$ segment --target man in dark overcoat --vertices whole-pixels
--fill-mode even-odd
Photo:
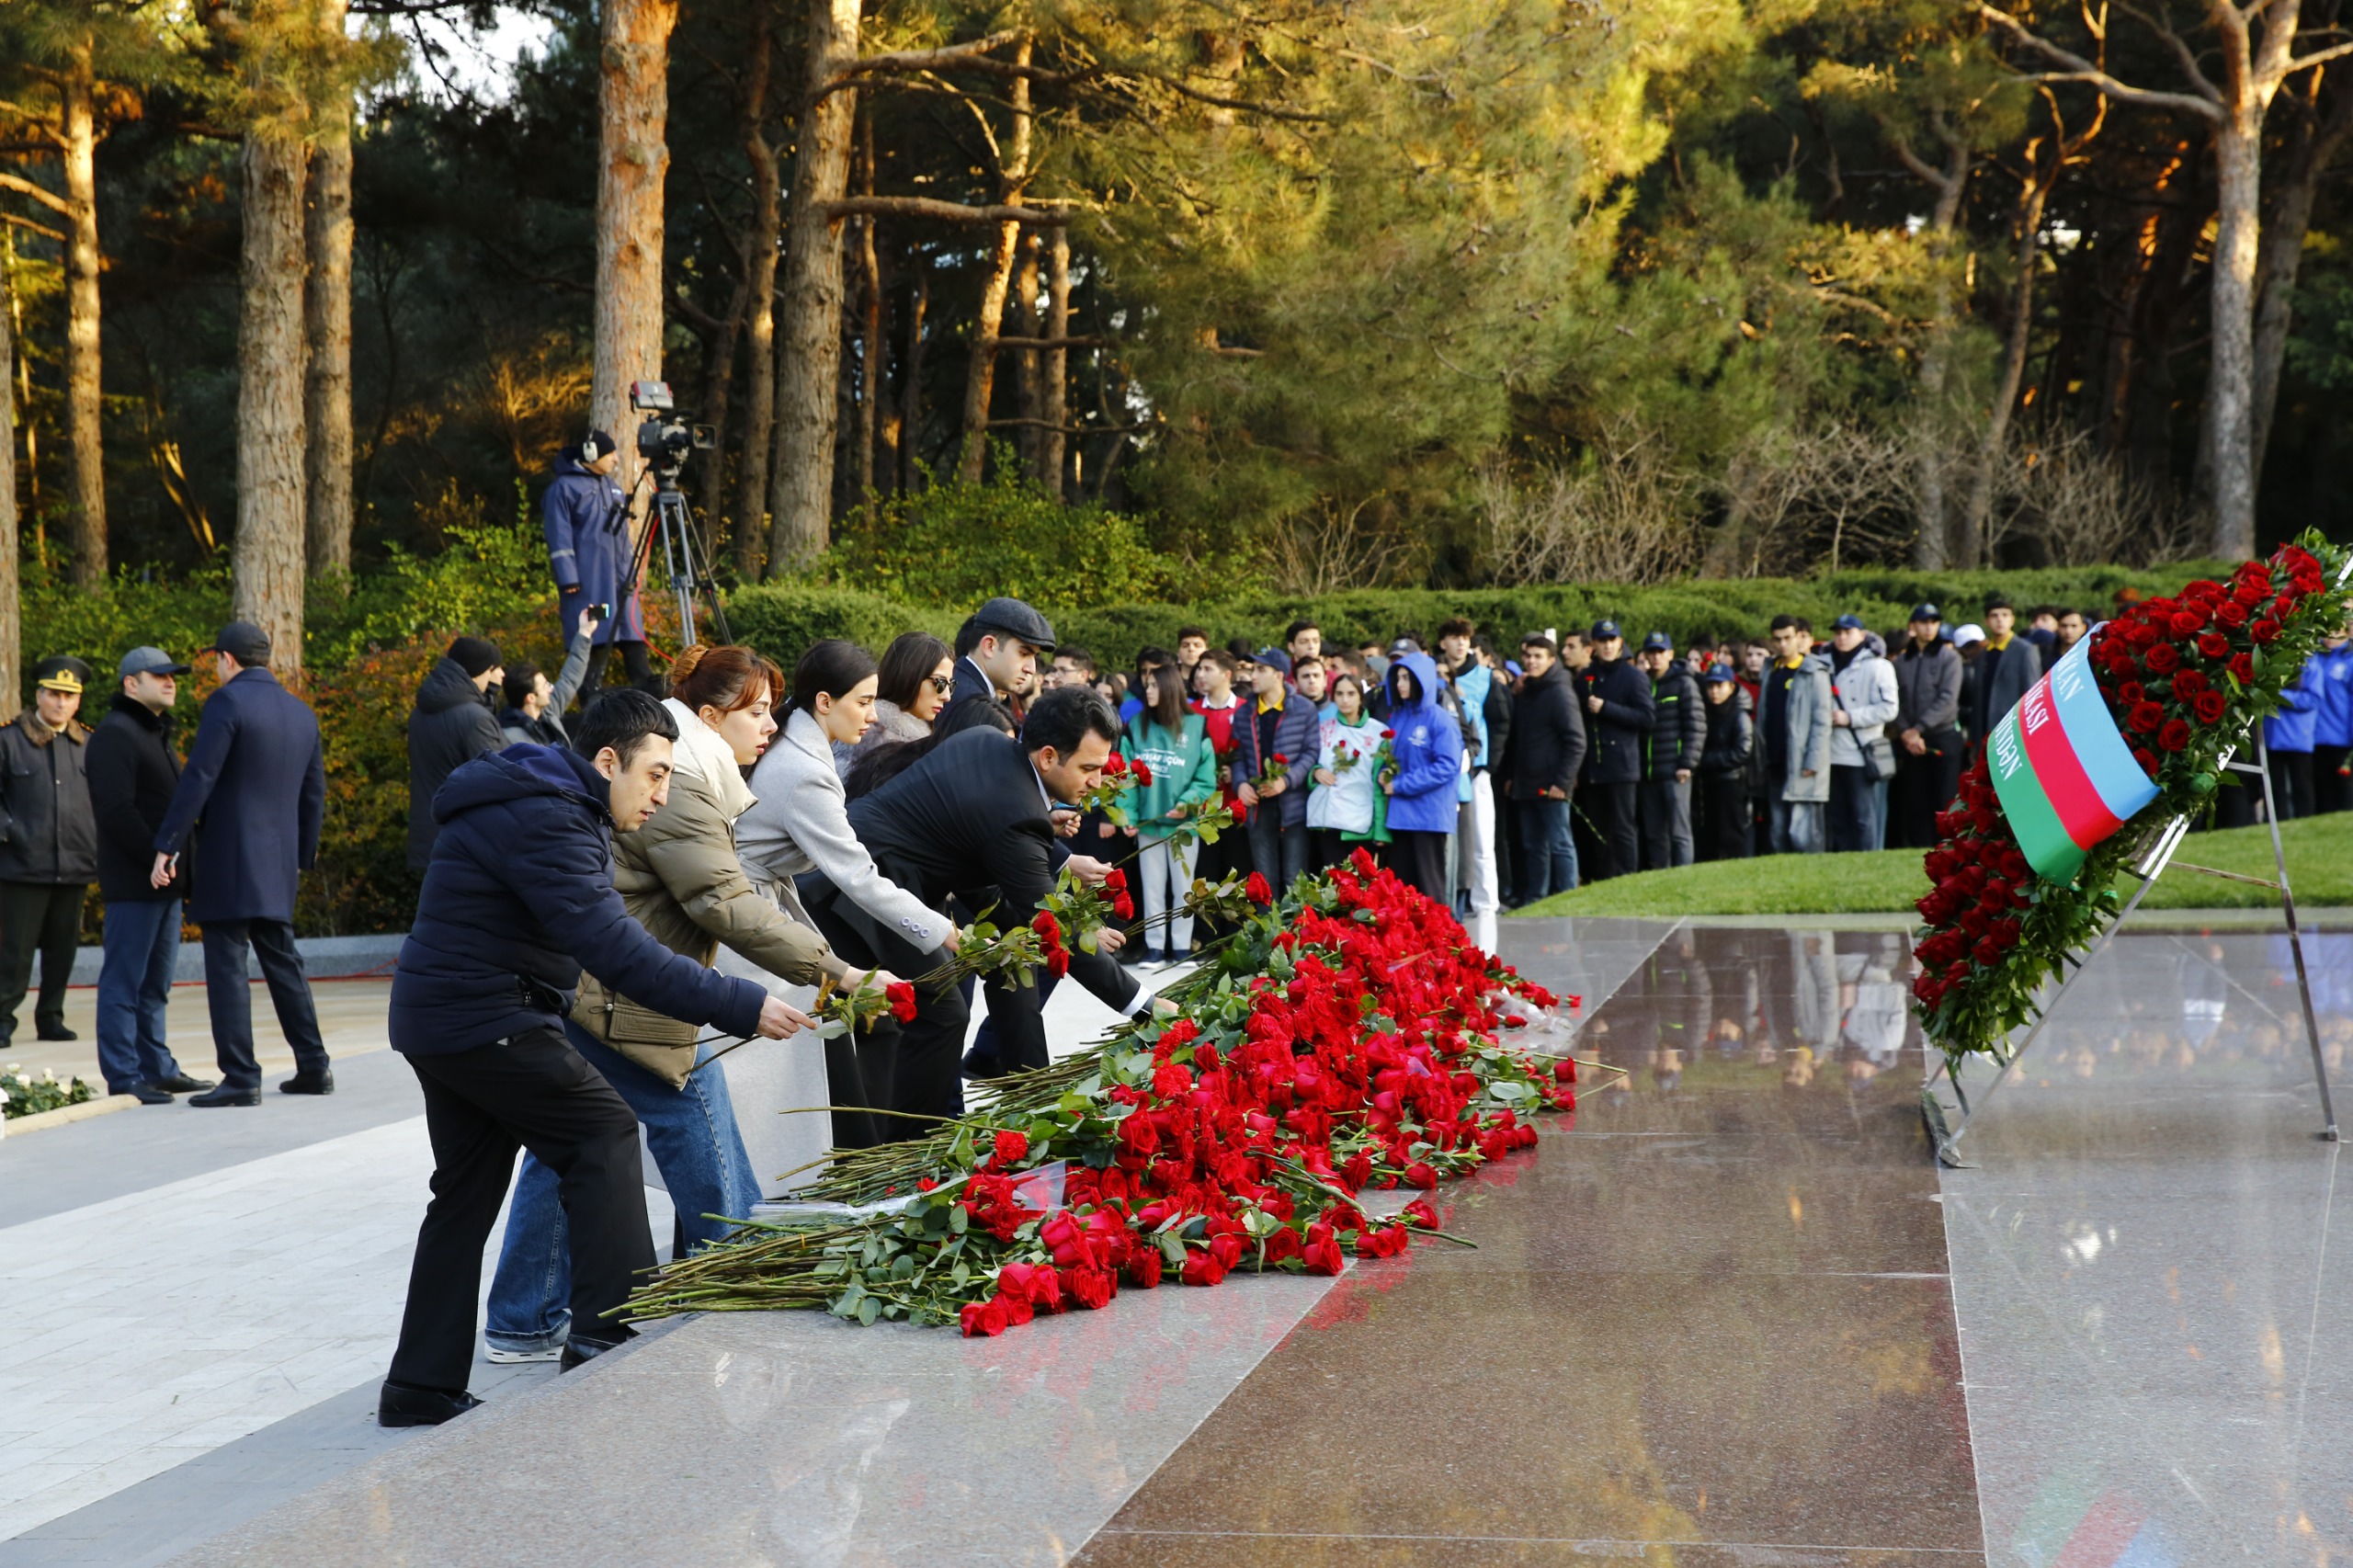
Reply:
[[[261,1076],[253,1040],[246,952],[257,952],[280,1028],[295,1053],[297,1074],[278,1085],[287,1094],[330,1094],[335,1085],[292,925],[299,872],[314,863],[324,804],[323,743],[315,714],[270,674],[271,641],[258,627],[240,621],[224,625],[213,647],[222,683],[204,705],[191,751],[157,836],[151,884],[170,886],[176,860],[193,831],[199,838],[187,914],[203,927],[208,1004],[222,1084],[187,1103],[206,1107],[258,1105]]]

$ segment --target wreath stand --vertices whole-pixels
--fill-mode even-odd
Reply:
[[[2189,817],[2180,815],[2152,830],[2140,853],[2127,868],[2141,883],[2120,913],[2081,958],[2061,955],[2062,977],[2046,991],[2033,1020],[2006,1049],[1986,1053],[1995,1064],[1995,1077],[1972,1101],[1948,1057],[1929,1072],[1921,1090],[1921,1110],[1940,1164],[1949,1168],[1968,1168],[1956,1151],[1971,1122],[2003,1085],[2022,1075],[2021,1062],[2073,984],[2102,952],[2168,867],[2271,889],[2279,893],[2288,932],[2301,1005],[2325,1126],[2315,1137],[2335,1142],[2339,1137],[2309,981],[2307,964],[2279,833],[2266,744],[2256,725],[2256,759],[2252,764],[2222,759],[2225,769],[2259,778],[2278,877],[2275,881],[2177,860],[2176,855],[2189,829]],[[1937,1092],[1939,1077],[1949,1085],[1959,1115],[1949,1112]]]

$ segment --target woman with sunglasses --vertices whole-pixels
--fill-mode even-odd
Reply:
[[[862,739],[848,743],[834,741],[832,750],[838,773],[846,779],[855,761],[886,746],[923,740],[931,734],[933,722],[945,706],[953,685],[953,653],[947,642],[926,632],[913,631],[901,634],[887,648],[879,664],[872,724]]]

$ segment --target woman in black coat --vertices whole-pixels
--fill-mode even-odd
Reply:
[[[1699,788],[1699,852],[1702,860],[1747,858],[1751,845],[1748,776],[1754,753],[1754,725],[1744,709],[1733,670],[1721,664],[1709,669],[1704,683],[1706,730],[1697,773]]]

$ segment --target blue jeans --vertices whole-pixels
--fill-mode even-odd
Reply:
[[[173,899],[108,903],[103,926],[103,959],[97,996],[97,1048],[100,1068],[110,1095],[123,1093],[133,1085],[179,1075],[180,1068],[166,1043],[165,1017],[181,938],[181,900]]]
[[[1523,905],[1579,886],[1579,867],[1571,827],[1570,801],[1541,798],[1514,802],[1519,819],[1521,859],[1518,900]]]
[[[1285,826],[1279,822],[1284,801],[1280,798],[1253,809],[1246,827],[1254,869],[1265,876],[1279,899],[1309,867],[1309,834],[1304,823]]]
[[[612,1085],[639,1118],[691,1248],[706,1245],[729,1233],[732,1221],[745,1220],[762,1194],[740,1134],[721,1067],[693,1073],[681,1091],[567,1022],[566,1040]],[[517,1180],[500,1257],[488,1301],[487,1338],[503,1348],[533,1349],[562,1342],[569,1333],[572,1259],[556,1174],[527,1153]],[[701,1059],[719,1047],[705,1045]]]

